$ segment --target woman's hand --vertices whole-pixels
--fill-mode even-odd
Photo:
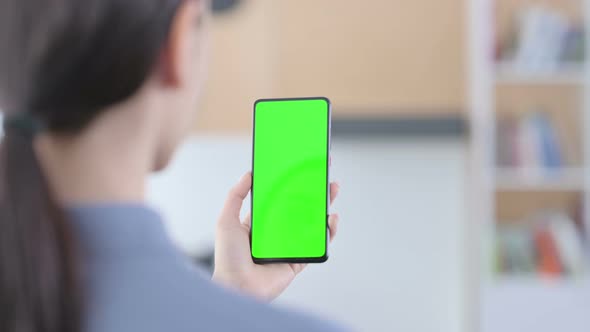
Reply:
[[[258,265],[253,262],[250,251],[250,218],[249,214],[242,222],[240,218],[240,212],[243,200],[247,197],[251,187],[252,178],[251,173],[246,173],[239,182],[230,192],[218,222],[215,246],[215,268],[213,280],[222,284],[239,290],[259,298],[269,301],[274,299],[281,294],[301,271],[305,268],[306,264],[276,264]],[[338,221],[338,215],[334,214],[329,217],[330,240],[334,239],[337,231]],[[339,188],[338,184],[332,183],[330,187],[331,204],[338,194]]]

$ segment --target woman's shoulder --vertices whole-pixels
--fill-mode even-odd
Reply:
[[[159,331],[299,331],[339,331],[327,323],[302,314],[280,309],[222,288],[215,284],[203,273],[199,272],[183,254],[179,252],[167,235],[161,218],[157,213],[142,206],[123,205],[80,206],[70,209],[70,216],[79,244],[80,267],[85,292],[86,332],[105,331],[115,332],[140,331],[144,332]]]
[[[126,264],[119,265],[110,271],[104,269],[104,264],[98,264],[93,270],[94,276],[88,280],[89,299],[87,332],[102,331],[193,331],[197,330],[214,331],[341,331],[330,324],[303,314],[274,307],[217,286],[205,276],[188,265],[188,260],[183,262],[179,259],[178,263],[170,263],[128,260]]]

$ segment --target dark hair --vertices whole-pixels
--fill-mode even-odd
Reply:
[[[32,331],[67,332],[80,330],[83,316],[82,292],[78,278],[75,250],[76,243],[64,212],[55,200],[35,154],[33,143],[35,133],[24,126],[13,125],[15,117],[55,133],[73,134],[83,129],[108,106],[129,98],[140,88],[155,66],[167,37],[172,20],[182,0],[0,0],[0,109],[6,111],[7,124],[0,150],[0,332],[27,332]]]

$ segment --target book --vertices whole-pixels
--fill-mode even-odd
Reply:
[[[565,214],[561,213],[556,213],[551,218],[548,227],[554,240],[561,263],[565,274],[573,276],[577,276],[583,273],[584,267],[584,262],[582,240],[580,235],[577,231],[574,221]]]
[[[530,120],[536,128],[539,141],[539,145],[540,151],[537,151],[541,156],[543,166],[547,169],[559,169],[563,167],[563,161],[561,147],[554,127],[545,113],[539,112],[535,112]]]
[[[531,112],[520,118],[507,117],[498,120],[496,140],[496,166],[503,167],[516,168],[522,170],[523,176],[529,176],[528,172],[534,172],[549,176],[564,168],[570,161],[566,160],[565,149],[562,138],[563,136],[557,129],[549,116],[546,112],[541,110]]]
[[[500,228],[497,233],[499,246],[498,251],[499,259],[498,259],[500,271],[514,275],[529,275],[535,272],[536,267],[535,256],[532,234],[526,227],[512,226],[505,226]]]
[[[567,277],[581,277],[586,271],[586,263],[583,242],[583,236],[573,219],[563,211],[546,211],[525,219],[508,222],[503,222],[497,225],[496,234],[495,262],[497,273],[502,275],[517,276],[537,276],[550,278]]]
[[[574,22],[558,11],[545,6],[532,5],[518,12],[515,18],[513,26],[503,45],[499,47],[500,51],[499,57],[502,61],[512,63],[511,67],[514,71],[530,73],[550,73],[559,70],[565,63],[583,63],[585,56],[584,30],[580,23]]]
[[[539,228],[534,233],[534,240],[537,252],[537,270],[539,275],[547,277],[559,277],[563,272],[562,266],[553,234],[547,228]]]
[[[562,43],[562,48],[560,56],[560,61],[563,63],[583,63],[585,56],[585,33],[584,29],[582,25],[575,25],[570,28],[566,34]]]
[[[517,135],[517,144],[516,148],[519,162],[518,166],[525,172],[524,176],[528,172],[540,169],[543,164],[543,152],[541,144],[542,134],[534,120],[534,115],[528,115],[519,123]]]
[[[516,121],[512,118],[503,118],[498,121],[496,128],[496,136],[497,140],[496,145],[496,165],[500,167],[507,168],[514,166],[516,157],[512,148],[515,143]]]

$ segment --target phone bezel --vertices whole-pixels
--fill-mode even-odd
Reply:
[[[323,263],[327,261],[329,257],[328,251],[329,247],[329,226],[328,222],[329,216],[330,194],[330,182],[331,128],[332,104],[327,97],[299,97],[297,98],[268,98],[256,100],[253,107],[252,129],[252,146],[251,167],[252,181],[250,207],[251,217],[250,240],[250,253],[253,261],[257,264],[284,263]],[[255,169],[254,164],[255,142],[256,120],[256,111],[258,103],[267,102],[300,101],[307,101],[310,100],[322,100],[326,102],[328,106],[327,117],[328,115],[327,141],[326,154],[327,152],[326,165],[326,189],[327,187],[325,220],[326,224],[325,237],[326,242],[324,255],[320,257],[298,257],[276,258],[256,258],[252,253],[252,234],[254,227],[254,215],[253,211],[254,193],[254,183]]]

